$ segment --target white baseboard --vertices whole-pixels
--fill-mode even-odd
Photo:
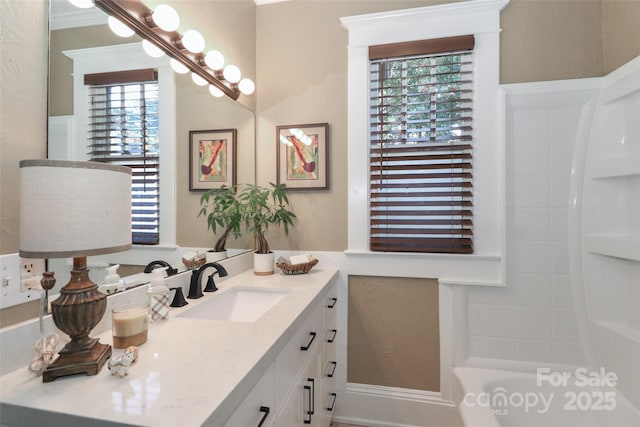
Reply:
[[[348,383],[346,390],[339,398],[333,421],[373,427],[435,427],[458,426],[457,411],[453,402],[441,399],[440,393],[363,384]]]

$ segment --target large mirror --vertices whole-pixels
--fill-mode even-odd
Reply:
[[[226,97],[214,99],[205,87],[196,86],[188,75],[171,74],[175,85],[173,102],[168,111],[173,122],[174,147],[171,158],[173,171],[170,177],[161,178],[161,185],[168,186],[173,192],[170,209],[171,224],[165,224],[166,235],[161,237],[160,245],[135,248],[131,251],[97,258],[89,257],[89,264],[95,282],[100,283],[103,266],[116,263],[121,265],[120,276],[137,273],[149,262],[160,259],[182,269],[181,254],[195,250],[205,250],[213,246],[216,237],[207,229],[205,218],[199,216],[201,192],[189,190],[189,132],[201,130],[236,129],[237,133],[235,170],[237,183],[255,183],[255,114],[255,95],[234,101]],[[95,7],[88,9],[78,9],[66,0],[51,0],[49,71],[49,134],[48,157],[56,159],[86,160],[86,139],[75,131],[80,115],[87,113],[74,97],[73,56],[94,50],[117,48],[142,43],[137,35],[125,39],[115,36],[106,24],[106,14]],[[252,34],[255,21],[255,5],[251,0],[206,2],[191,0],[182,0],[173,6],[179,11],[183,25],[205,26],[202,9],[210,6],[212,15],[217,17],[217,26],[234,25],[220,31],[225,34],[221,42],[229,45],[215,48],[240,58],[235,61],[244,61],[244,67],[255,73],[255,38]],[[50,269],[55,271],[59,284],[68,281],[69,260],[50,260]],[[229,255],[239,254],[249,250],[249,239],[242,237],[228,241]],[[222,12],[233,16],[233,24],[224,22]],[[247,20],[247,25],[237,25],[239,20]]]

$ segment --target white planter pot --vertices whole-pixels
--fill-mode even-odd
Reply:
[[[274,273],[274,266],[275,262],[274,253],[262,254],[254,252],[254,274],[259,275],[270,275]]]
[[[206,261],[207,263],[212,262],[216,262],[227,258],[227,252],[226,250],[224,251],[207,251],[206,254]]]

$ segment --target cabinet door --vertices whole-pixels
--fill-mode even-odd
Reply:
[[[273,426],[275,411],[274,389],[275,385],[275,369],[273,363],[267,370],[261,379],[243,401],[229,420],[224,427],[266,427]]]
[[[322,394],[321,367],[321,351],[315,351],[307,366],[297,378],[291,393],[285,403],[281,412],[276,421],[277,427],[318,427],[322,426],[320,398]]]

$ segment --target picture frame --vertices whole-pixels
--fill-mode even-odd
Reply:
[[[237,129],[221,129],[219,130],[197,130],[189,131],[189,191],[203,191],[220,188],[224,185],[228,187],[236,185],[236,151]]]
[[[314,124],[280,125],[276,127],[277,161],[277,185],[285,183],[288,190],[324,190],[329,188],[329,166],[328,162],[329,138],[329,123],[312,123]]]

